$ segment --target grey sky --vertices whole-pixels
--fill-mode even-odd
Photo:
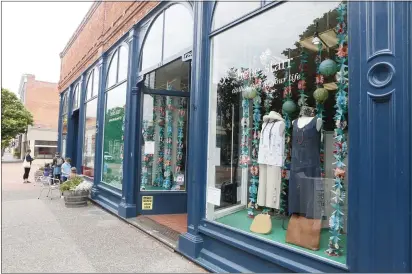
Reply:
[[[25,73],[36,75],[36,80],[39,80],[58,83],[60,73],[60,59],[59,55],[91,6],[93,2],[2,2],[2,87],[17,93],[21,75]]]

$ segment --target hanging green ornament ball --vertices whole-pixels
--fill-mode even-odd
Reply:
[[[295,103],[291,100],[288,100],[284,102],[282,108],[283,111],[288,114],[291,114],[296,111],[296,107],[297,108]]]
[[[324,88],[318,88],[314,91],[313,95],[314,99],[319,103],[321,103],[325,102],[328,97],[328,90]]]
[[[257,96],[257,92],[256,88],[255,88],[252,86],[248,86],[243,89],[243,93],[242,93],[244,98],[249,99],[253,99]]]
[[[336,62],[330,59],[325,59],[319,66],[319,70],[322,75],[326,76],[330,76],[335,74],[337,70],[337,66]]]

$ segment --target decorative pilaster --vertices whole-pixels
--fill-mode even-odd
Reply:
[[[98,96],[97,101],[98,106],[97,111],[96,134],[96,151],[101,151],[103,144],[103,134],[105,110],[105,91],[107,76],[106,72],[107,64],[107,56],[105,53],[99,60],[97,65],[96,65],[100,75],[99,80]],[[96,199],[99,190],[98,190],[97,186],[100,182],[103,169],[102,168],[103,160],[102,153],[95,153],[95,165],[94,184],[92,189],[91,194],[92,199]]]
[[[141,171],[138,171],[137,165],[141,160],[141,154],[140,150],[141,146],[141,126],[138,122],[140,119],[140,112],[137,110],[140,103],[138,92],[140,91],[136,88],[137,78],[137,70],[138,68],[136,60],[138,60],[138,36],[136,26],[129,31],[129,35],[127,41],[129,48],[128,74],[127,89],[124,123],[123,169],[123,176],[122,199],[119,208],[118,213],[121,217],[126,218],[135,217],[137,214],[136,200],[137,190],[137,182]]]

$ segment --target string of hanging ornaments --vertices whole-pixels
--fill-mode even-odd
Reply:
[[[156,109],[159,113],[159,120],[157,121],[159,128],[159,138],[157,163],[156,176],[155,174],[154,186],[161,187],[163,186],[163,181],[164,153],[164,148],[165,126],[165,108],[164,97],[160,96],[155,96],[157,97],[156,104]]]
[[[172,114],[173,108],[173,101],[171,97],[167,95],[166,100],[166,147],[164,159],[164,168],[165,170],[164,175],[163,188],[167,189],[171,189],[172,185],[172,174],[171,165],[172,155],[173,127],[173,118]],[[168,83],[167,86],[167,90],[171,90],[172,86]]]
[[[291,134],[292,126],[291,119],[290,115],[295,112],[297,107],[292,98],[292,90],[290,78],[290,72],[293,62],[290,62],[288,67],[285,72],[285,78],[286,80],[284,84],[283,97],[282,114],[284,119],[285,127],[285,136],[284,159],[284,164],[282,168],[281,183],[281,187],[280,208],[279,212],[284,215],[288,213],[288,191],[289,181],[288,170],[290,166],[291,162]]]
[[[145,190],[148,182],[148,168],[153,158],[153,154],[148,154],[144,153],[143,162],[142,174],[141,187],[142,190]],[[143,122],[143,137],[145,142],[154,140],[153,139],[154,133],[153,127],[154,126],[150,125],[150,122],[146,120],[144,121]],[[156,120],[155,111],[156,113],[155,109],[153,112],[154,118],[154,120]]]
[[[253,218],[254,214],[254,209],[257,208],[257,196],[259,180],[259,166],[257,161],[260,135],[259,131],[261,118],[261,100],[263,85],[266,80],[266,77],[261,70],[252,74],[249,69],[241,68],[241,73],[242,77],[241,81],[242,101],[242,118],[241,122],[242,128],[242,138],[241,145],[240,166],[242,168],[248,168],[251,162],[250,170],[250,183],[249,192],[248,215],[249,217]],[[250,101],[253,101],[252,125],[252,129],[250,127]],[[252,151],[250,158],[249,154],[249,141],[251,141],[251,147]],[[250,136],[251,130],[252,132],[252,139]]]
[[[176,175],[177,175],[181,174],[181,170],[183,163],[183,142],[184,134],[183,129],[185,121],[185,109],[184,105],[185,99],[180,97],[179,101],[178,116],[178,132],[177,141],[176,170]]]
[[[345,21],[346,9],[347,5],[342,3],[337,7],[338,17],[338,23],[336,27],[338,42],[338,47],[336,56],[338,72],[336,73],[336,77],[338,89],[335,97],[336,101],[335,107],[336,113],[334,117],[335,123],[334,137],[335,141],[334,146],[335,147],[334,154],[335,161],[334,180],[334,184],[332,192],[333,196],[331,200],[332,206],[334,210],[329,220],[330,231],[331,235],[329,241],[329,247],[325,252],[331,256],[341,256],[343,251],[340,245],[340,237],[343,229],[344,215],[343,210],[346,193],[344,182],[346,174],[346,166],[344,162],[348,152],[347,141],[345,133],[347,122],[345,117],[348,107],[348,96],[347,92],[348,84],[348,73],[347,58],[348,54],[347,47],[347,25]]]

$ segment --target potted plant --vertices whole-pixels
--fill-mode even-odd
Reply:
[[[66,207],[82,207],[87,206],[88,197],[90,192],[93,185],[91,182],[85,181],[82,177],[78,176],[67,181],[60,186],[60,189],[63,194]]]

